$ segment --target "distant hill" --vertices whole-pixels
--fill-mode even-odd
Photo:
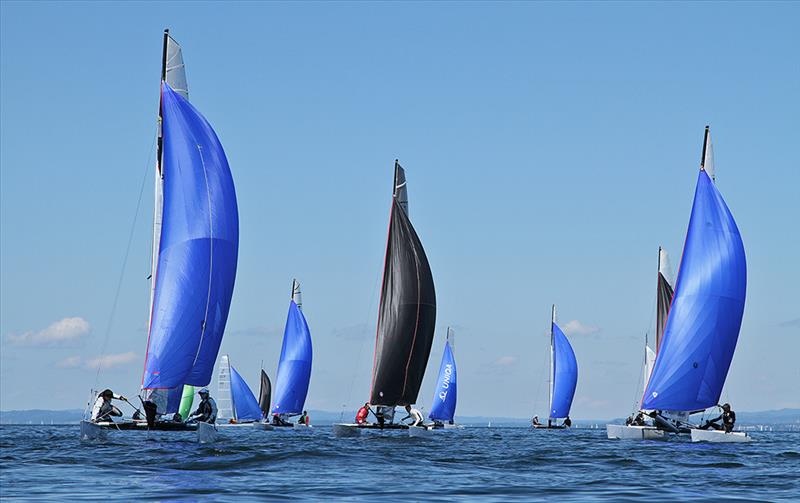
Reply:
[[[82,418],[83,411],[79,409],[59,410],[48,410],[35,409],[31,410],[20,410],[0,411],[0,424],[78,424]],[[793,425],[800,426],[800,409],[781,409],[766,411],[737,411],[737,425]],[[456,420],[459,424],[476,425],[509,426],[523,426],[529,424],[530,418],[521,418],[494,416],[456,416]],[[355,416],[355,410],[340,412],[310,410],[309,414],[313,423],[321,425],[331,424],[342,421],[351,422]],[[624,420],[620,418],[611,420],[605,419],[583,419],[577,418],[573,420],[576,426],[587,427],[595,425],[602,426],[608,423],[620,423]],[[398,410],[397,414],[401,414],[403,410]]]

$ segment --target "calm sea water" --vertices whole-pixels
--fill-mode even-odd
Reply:
[[[310,431],[257,431],[249,428],[221,429],[219,441],[212,446],[198,445],[194,433],[168,433],[114,432],[105,443],[80,442],[78,426],[0,426],[0,495],[4,498],[64,501],[69,499],[164,500],[195,500],[238,501],[255,498],[320,500],[341,499],[372,501],[419,501],[470,498],[480,500],[665,501],[719,498],[758,501],[800,501],[800,433],[755,433],[752,444],[695,444],[682,440],[664,442],[608,441],[603,430],[539,431],[523,428],[473,428],[445,432],[423,440],[398,433],[368,435],[353,439],[333,438],[330,427],[318,427]]]

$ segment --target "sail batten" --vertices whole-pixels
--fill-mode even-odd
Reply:
[[[410,405],[416,402],[431,349],[435,327],[436,303],[433,279],[428,260],[419,238],[409,219],[405,171],[396,161],[394,185],[380,302],[370,404],[386,406]]]
[[[699,171],[686,240],[673,298],[662,341],[653,372],[645,392],[642,406],[646,409],[685,411],[703,410],[718,403],[733,356],[741,325],[746,293],[746,260],[741,236],[731,213],[710,177],[707,168]],[[704,148],[710,143],[707,130]],[[708,154],[704,151],[704,161]]]

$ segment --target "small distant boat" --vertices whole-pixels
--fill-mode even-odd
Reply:
[[[192,403],[185,397],[194,393],[192,386],[206,386],[210,381],[226,324],[235,279],[238,251],[238,211],[232,175],[222,146],[210,124],[189,101],[181,47],[165,29],[163,42],[157,152],[149,331],[141,387],[144,397],[147,420],[140,418],[129,421],[94,423],[104,428],[138,430],[195,430],[196,426],[172,420],[170,408],[187,412]],[[82,424],[82,432],[96,429]]]
[[[273,426],[300,427],[309,426],[306,424],[295,424],[289,418],[303,413],[310,382],[312,365],[312,343],[310,330],[302,310],[302,295],[299,282],[295,279],[292,284],[291,298],[286,322],[279,363],[272,407],[272,414],[279,417],[281,421],[273,422]]]
[[[230,363],[230,359],[228,355],[221,356],[218,386],[218,407],[219,411],[218,418],[219,426],[249,426],[262,420],[263,414],[256,398],[244,379]]]
[[[746,442],[751,439],[746,433],[705,430],[689,423],[688,416],[718,405],[739,335],[746,296],[746,259],[741,235],[730,211],[715,185],[710,130],[706,126],[700,166],[690,220],[674,294],[653,370],[645,390],[641,406],[643,410],[682,415],[686,420],[655,415],[659,428],[674,433],[690,433],[692,441],[727,442]]]
[[[535,429],[563,429],[568,426],[564,424],[553,424],[556,420],[568,418],[577,383],[578,370],[576,357],[569,341],[556,322],[556,308],[553,304],[551,312],[550,349],[550,369],[549,406],[548,420],[547,424],[532,424]]]
[[[370,402],[382,419],[379,423],[351,424],[335,424],[333,430],[336,436],[358,436],[362,430],[375,429],[384,431],[409,429],[407,425],[394,422],[394,411],[397,406],[412,405],[416,402],[431,350],[435,328],[436,306],[435,290],[431,270],[421,242],[409,218],[407,188],[404,168],[395,160],[394,182],[377,329]]]
[[[409,429],[410,436],[424,436],[429,432],[436,430],[460,429],[464,426],[453,423],[457,401],[457,372],[454,354],[454,333],[448,326],[445,345],[440,366],[436,389],[431,410],[428,416],[434,423]]]

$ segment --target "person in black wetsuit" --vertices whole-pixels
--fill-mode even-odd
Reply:
[[[188,419],[191,421],[205,422],[213,424],[215,423],[217,415],[217,407],[215,401],[210,396],[207,388],[203,388],[197,393],[201,396],[201,401],[196,410],[192,413]]]
[[[567,428],[571,427],[572,423],[571,419],[567,416],[564,421],[562,425],[563,426]]]
[[[721,415],[711,420],[706,421],[706,423],[699,428],[705,430],[711,428],[718,430],[723,430],[727,433],[730,433],[734,428],[736,419],[736,415],[729,403],[725,403],[721,407],[723,411]],[[720,420],[722,423],[720,426]]]

